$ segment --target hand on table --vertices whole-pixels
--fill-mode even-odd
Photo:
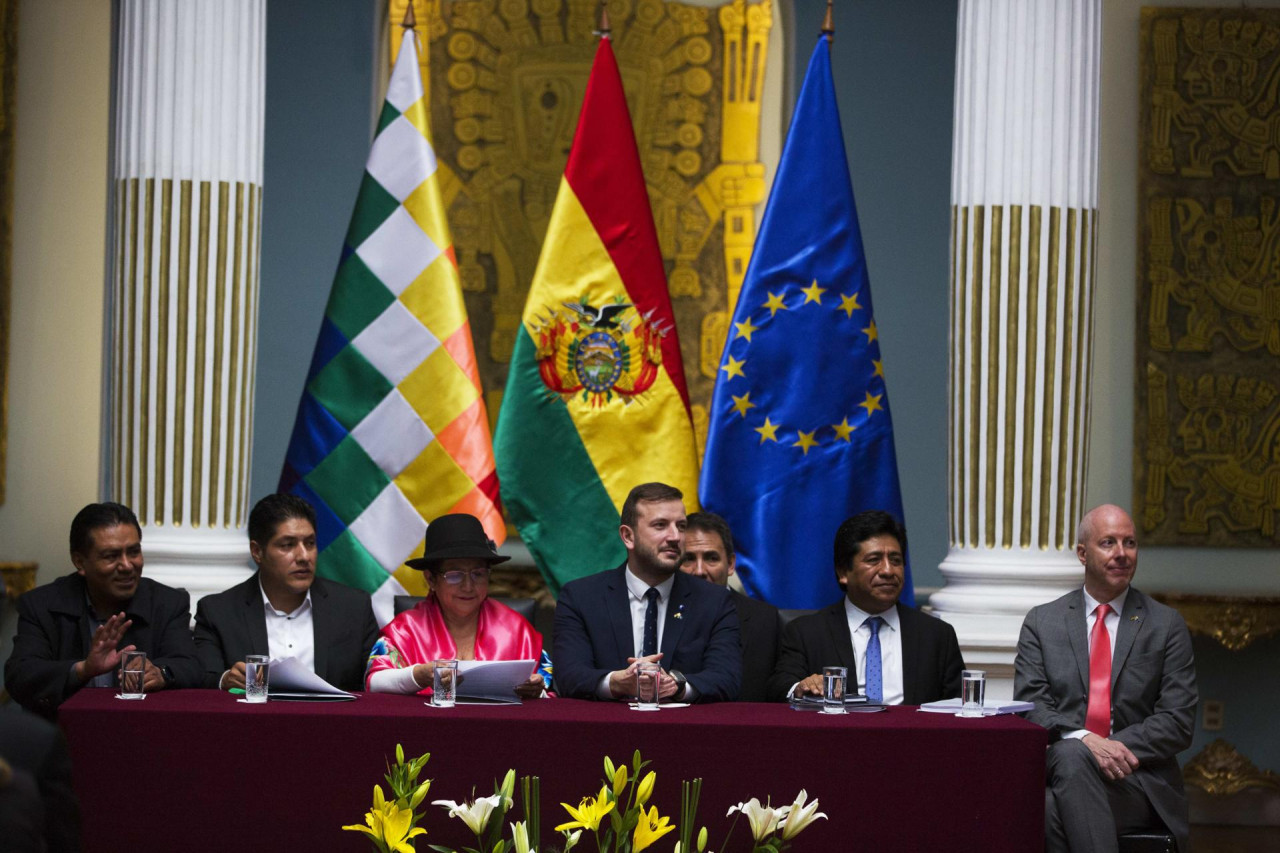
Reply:
[[[797,684],[794,690],[794,695],[798,697],[805,695],[809,695],[824,696],[824,691],[823,678],[821,674],[814,674],[807,677]]]
[[[146,666],[143,683],[143,692],[146,693],[154,692],[163,689],[167,684],[161,669],[149,659],[146,662]]]
[[[653,655],[638,657],[631,657],[627,658],[628,666],[624,669],[612,672],[609,676],[609,689],[615,699],[634,699],[637,694],[638,683],[637,674],[638,664],[647,662],[654,663],[659,662],[663,656],[662,652]]]
[[[535,673],[530,676],[529,680],[520,684],[515,687],[515,692],[520,698],[525,699],[539,698],[542,694],[545,688],[545,684],[541,676]]]
[[[242,690],[246,690],[246,668],[244,660],[237,662],[223,674],[220,680],[220,685],[221,689],[228,690],[237,689]]]
[[[1098,764],[1101,773],[1108,780],[1119,780],[1132,774],[1139,764],[1138,760],[1127,746],[1119,741],[1103,738],[1091,732],[1082,738],[1085,745],[1089,748]]]

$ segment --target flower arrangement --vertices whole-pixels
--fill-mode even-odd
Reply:
[[[604,778],[596,795],[583,797],[576,806],[560,803],[570,819],[554,827],[560,835],[560,853],[568,853],[579,844],[585,831],[591,833],[598,853],[641,853],[676,832],[672,853],[707,853],[710,839],[705,825],[693,836],[702,779],[683,781],[679,825],[649,804],[658,778],[637,749],[629,763],[617,764],[606,755],[603,762]],[[519,779],[523,821],[505,822],[515,804],[516,776],[510,769],[491,795],[458,802],[441,799],[431,803],[445,809],[449,817],[461,819],[476,838],[476,847],[452,848],[430,845],[437,853],[537,853],[541,842],[538,777],[528,776]],[[385,778],[392,796],[384,795],[381,784],[374,787],[373,806],[365,816],[365,825],[349,825],[341,828],[365,833],[380,853],[415,853],[414,839],[427,833],[417,825],[425,814],[419,811],[432,781],[417,781],[431,754],[426,753],[406,763],[402,746],[396,745],[396,765],[389,765]],[[803,789],[793,803],[776,808],[755,798],[731,807],[726,816],[736,816],[719,853],[725,853],[739,818],[745,815],[753,837],[752,853],[784,853],[801,830],[827,815],[818,812],[818,799],[809,802]],[[502,837],[509,826],[510,838]]]

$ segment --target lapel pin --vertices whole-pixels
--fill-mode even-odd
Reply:
[[[684,604],[678,605],[678,607],[672,618],[678,620],[682,619],[682,612],[684,608]]]
[[[1140,621],[1140,616],[1134,615],[1133,615],[1129,617],[1129,621],[1136,622]]]

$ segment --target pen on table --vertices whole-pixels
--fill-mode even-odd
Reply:
[[[230,688],[227,692],[231,694],[238,695],[245,695],[245,690],[241,688]]]

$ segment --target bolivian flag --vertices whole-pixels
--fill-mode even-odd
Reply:
[[[663,264],[618,67],[607,35],[598,46],[574,139],[516,341],[494,442],[502,501],[554,593],[567,581],[619,565],[626,554],[618,536],[619,512],[629,489],[642,482],[663,481],[684,491],[687,510],[695,509],[698,468],[687,390]]]

